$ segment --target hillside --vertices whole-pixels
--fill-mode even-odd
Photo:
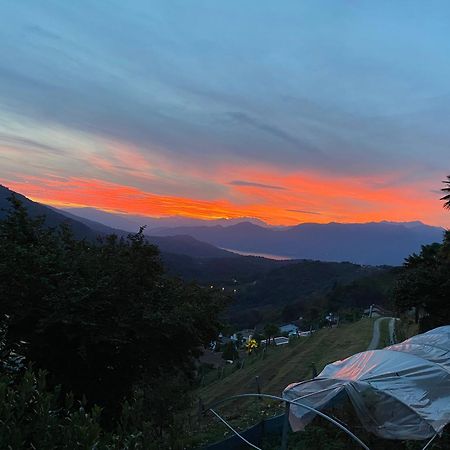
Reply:
[[[264,276],[271,271],[294,263],[297,261],[278,261],[260,257],[242,256],[231,254],[235,257],[211,257],[207,259],[172,253],[163,253],[162,257],[165,264],[171,273],[184,279],[196,281],[202,284],[216,284],[236,288],[236,284],[240,284],[252,283],[256,280]]]
[[[80,239],[84,238],[94,241],[99,237],[111,234],[116,234],[119,236],[126,236],[128,232],[120,229],[112,228],[89,219],[81,218],[67,212],[35,202],[20,194],[0,185],[0,219],[5,216],[10,206],[8,199],[14,194],[22,203],[27,209],[29,213],[32,217],[45,216],[45,224],[49,227],[57,227],[64,223],[68,224],[71,228],[75,236]],[[171,236],[169,237],[148,237],[148,241],[159,247],[162,253],[166,253],[187,255],[196,258],[235,258],[240,256],[231,252],[226,251],[207,243],[201,242],[189,236]],[[138,232],[139,226],[135,226],[134,232]]]
[[[10,203],[8,200],[13,194],[26,207],[28,212],[31,217],[45,216],[45,224],[49,227],[57,227],[64,223],[68,224],[77,238],[86,238],[90,240],[95,240],[99,233],[88,226],[73,218],[64,216],[54,209],[33,201],[22,195],[11,190],[4,186],[0,185],[0,219],[5,217],[10,207]]]
[[[327,364],[367,349],[372,336],[373,326],[373,319],[363,319],[354,323],[343,325],[337,328],[320,330],[310,338],[299,338],[288,345],[280,347],[269,347],[263,359],[261,354],[247,357],[242,369],[226,367],[225,376],[199,388],[195,393],[195,397],[207,406],[231,396],[246,393],[257,393],[256,378],[258,376],[261,392],[274,395],[280,396],[284,388],[291,383],[311,378],[312,374],[312,364],[314,364],[318,372]],[[241,400],[225,404],[218,409],[221,414],[226,417],[231,424],[242,430],[258,422],[261,418],[282,413],[282,406],[273,401]],[[229,435],[223,426],[212,419],[210,415],[201,421],[198,429],[193,433],[196,440],[194,447],[199,443],[214,442],[223,439],[224,434]]]
[[[344,284],[351,282],[358,278],[369,275],[382,269],[362,266],[350,263],[327,263],[319,261],[311,261],[305,260],[280,268],[273,270],[260,279],[253,285],[251,289],[245,290],[238,298],[244,303],[249,306],[257,304],[262,305],[269,303],[288,303],[298,299],[304,296],[308,296],[314,293],[321,293],[325,292],[334,286],[338,282]]]
[[[362,266],[349,263],[335,263],[316,261],[297,261],[288,265],[274,269],[256,278],[252,282],[234,286],[237,290],[229,312],[230,321],[241,328],[252,327],[261,322],[273,322],[277,323],[295,320],[301,315],[308,321],[316,322],[320,311],[327,309],[334,311],[342,310],[346,308],[366,308],[372,303],[384,305],[388,303],[391,289],[395,280],[396,272],[393,268],[384,266],[380,267]]]
[[[226,294],[230,294],[231,304],[226,317],[235,327],[246,327],[270,321],[293,320],[312,306],[323,308],[332,305],[339,308],[349,306],[365,307],[372,302],[383,303],[385,296],[378,294],[375,300],[369,282],[368,289],[353,287],[348,293],[344,287],[362,278],[370,278],[388,270],[384,268],[367,267],[349,263],[286,260],[278,261],[259,257],[241,256],[198,240],[188,235],[177,235],[173,236],[148,236],[149,241],[159,247],[162,260],[170,273],[189,281],[196,281],[203,285],[213,285],[218,288],[223,288]],[[45,216],[47,225],[54,228],[65,222],[70,225],[76,237],[94,241],[99,237],[114,233],[120,236],[126,236],[126,231],[110,228],[105,225],[45,206],[30,200],[20,194],[15,194],[26,207],[32,216]],[[0,187],[0,218],[4,216],[10,205],[7,199],[14,193],[4,187]],[[264,228],[245,223],[232,226],[240,230],[255,227],[265,232]],[[342,289],[330,300],[328,298],[338,287]]]
[[[319,372],[325,365],[336,360],[345,358],[355,353],[366,350],[372,336],[373,320],[369,319],[363,319],[354,323],[343,325],[337,328],[327,328],[319,330],[312,337],[298,338],[288,345],[280,347],[270,347],[264,360],[255,356],[255,361],[250,363],[241,370],[236,371],[221,380],[212,383],[198,390],[197,394],[201,397],[205,404],[212,403],[220,399],[236,394],[255,391],[255,376],[259,376],[262,391],[278,396],[289,383],[303,380],[311,377],[311,366],[313,362]]]

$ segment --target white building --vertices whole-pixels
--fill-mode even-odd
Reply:
[[[299,329],[296,325],[292,324],[287,324],[280,327],[280,331],[282,334],[286,333],[289,335],[287,336],[297,335],[299,330]]]

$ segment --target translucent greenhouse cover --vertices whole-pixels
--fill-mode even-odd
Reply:
[[[429,438],[442,431],[445,425],[450,422],[450,326],[444,326],[413,337],[401,343],[378,350],[366,351],[327,365],[315,379],[288,385],[282,394],[284,398],[301,402],[320,410],[340,403],[343,397],[348,396],[364,428],[382,438],[420,440]],[[289,420],[293,431],[300,431],[314,418],[315,414],[295,405],[290,406]]]

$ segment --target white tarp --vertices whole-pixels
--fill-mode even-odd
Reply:
[[[427,439],[440,432],[450,420],[450,327],[441,327],[426,333],[415,336],[401,343],[379,350],[366,351],[328,365],[323,370],[315,379],[299,383],[290,384],[283,392],[283,397],[290,400],[297,399],[301,402],[320,410],[340,401],[340,396],[348,396],[364,428],[380,437],[391,439]],[[301,431],[315,416],[299,406],[291,405],[289,417],[293,431]]]

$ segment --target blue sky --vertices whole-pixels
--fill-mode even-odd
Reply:
[[[0,180],[14,187],[29,183],[29,195],[49,201],[56,196],[46,181],[60,179],[59,190],[68,189],[63,180],[93,179],[120,186],[130,186],[148,194],[213,202],[224,201],[230,206],[267,207],[284,202],[282,209],[321,212],[326,220],[372,217],[375,211],[383,211],[387,219],[396,218],[392,211],[409,207],[403,203],[411,195],[434,203],[425,216],[418,210],[417,218],[442,224],[446,219],[437,200],[441,180],[450,172],[450,38],[450,3],[443,1],[294,1],[290,2],[236,1],[34,1],[3,0],[0,6],[0,151],[5,155],[0,166]],[[341,190],[348,199],[336,210],[333,197],[312,198],[293,178],[301,180],[303,175],[318,181],[334,178],[356,188],[361,183],[373,188],[362,197]],[[291,192],[291,197],[276,197],[271,185]],[[277,209],[279,222],[296,220],[292,212],[282,217]],[[298,213],[298,222],[308,219]]]

